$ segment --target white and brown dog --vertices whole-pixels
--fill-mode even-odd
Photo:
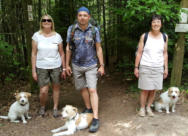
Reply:
[[[77,129],[78,130],[84,129],[88,127],[91,123],[93,118],[93,114],[91,113],[84,113],[80,114],[79,115],[78,110],[77,108],[70,105],[66,105],[63,109],[61,115],[62,113],[62,118],[65,119],[66,119],[65,125],[64,125],[61,127],[50,131],[55,134],[53,134],[53,136],[57,136],[70,135],[75,133]],[[58,132],[62,130],[66,130],[67,131],[60,132]]]
[[[162,112],[162,109],[165,109],[166,111],[166,113],[170,113],[169,108],[170,110],[170,106],[172,108],[172,112],[175,112],[175,107],[178,100],[179,99],[180,91],[177,87],[170,87],[168,90],[160,95],[160,99],[159,100],[155,102],[155,110],[159,112]]]
[[[28,99],[31,95],[31,93],[25,92],[21,92],[19,93],[15,93],[16,100],[17,101],[13,103],[10,107],[8,114],[8,116],[0,116],[0,118],[4,119],[8,119],[12,122],[18,123],[20,121],[17,119],[21,118],[24,124],[27,123],[26,118],[29,119],[30,119],[32,118],[28,116],[29,107],[29,103]]]

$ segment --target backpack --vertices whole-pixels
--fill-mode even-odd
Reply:
[[[150,32],[146,32],[144,36],[144,42],[143,49],[144,49],[148,36],[148,33]],[[164,33],[162,33],[164,41],[165,43],[166,41],[166,34]],[[138,45],[137,48],[135,55],[136,57],[138,50]],[[145,50],[143,50],[143,51],[144,51]]]
[[[74,36],[76,28],[76,24],[79,22],[76,20],[75,20],[73,25],[72,25],[70,41],[70,47],[71,51],[73,51],[77,48],[76,47],[74,43]],[[92,26],[91,31],[92,29],[92,35],[95,43],[96,33],[95,27],[97,27],[99,30],[100,32],[100,27],[97,23],[93,18],[90,18],[89,22]]]

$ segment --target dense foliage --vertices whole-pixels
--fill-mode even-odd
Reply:
[[[5,1],[0,1],[0,17],[1,15],[0,24],[0,62],[1,60],[0,69],[0,79],[4,82],[17,78],[22,79],[30,79],[30,69],[31,38],[32,34],[39,29],[39,21],[41,16],[45,13],[49,13],[54,18],[56,31],[62,35],[64,41],[64,45],[66,45],[66,33],[68,26],[72,24],[76,17],[76,11],[81,6],[86,6],[90,9],[92,17],[97,21],[101,28],[100,30],[102,39],[102,43],[104,51],[105,59],[109,71],[118,70],[125,73],[125,75],[132,75],[136,48],[140,35],[150,29],[150,19],[153,14],[159,14],[163,16],[163,31],[169,35],[169,67],[172,63],[173,49],[177,39],[177,34],[174,32],[176,23],[178,23],[180,6],[180,0],[108,0],[89,0],[85,1],[81,0],[32,0],[23,1],[19,0],[15,1],[9,0]],[[27,5],[32,4],[33,21],[28,21],[27,14]],[[188,71],[187,60],[188,56],[185,54],[185,60],[184,71]],[[188,50],[186,47],[186,53]]]

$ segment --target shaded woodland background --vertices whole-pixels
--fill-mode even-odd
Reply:
[[[64,41],[64,48],[66,45],[66,35],[68,26],[72,24],[76,17],[76,12],[79,7],[84,6],[88,7],[91,12],[92,17],[98,22],[100,29],[107,73],[118,72],[122,73],[122,77],[128,80],[136,81],[136,80],[133,74],[135,55],[137,44],[141,34],[150,30],[150,19],[153,14],[159,14],[163,16],[163,26],[162,31],[168,34],[169,38],[169,44],[168,48],[169,58],[169,76],[166,82],[170,85],[171,72],[174,65],[178,65],[178,62],[173,63],[173,58],[178,37],[178,35],[175,31],[175,24],[179,23],[180,0],[106,0],[0,0],[0,78],[0,86],[7,86],[13,83],[23,81],[28,82],[31,88],[35,88],[35,84],[32,79],[31,72],[31,63],[30,59],[31,53],[31,38],[34,32],[39,31],[39,21],[42,15],[46,13],[50,14],[53,18],[55,22],[55,28],[58,33],[60,33]],[[188,72],[188,49],[186,45],[188,45],[188,34],[185,34],[185,49],[183,49],[184,53],[183,74],[179,86],[185,89],[188,89],[188,82],[186,73]],[[28,20],[28,14],[33,16],[33,20]],[[28,11],[28,5],[32,5],[32,11]]]

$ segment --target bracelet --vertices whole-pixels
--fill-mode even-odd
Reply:
[[[138,68],[136,65],[135,68]]]
[[[66,71],[66,68],[63,68],[63,71]]]
[[[104,67],[106,65],[103,64],[101,64],[99,65]]]

